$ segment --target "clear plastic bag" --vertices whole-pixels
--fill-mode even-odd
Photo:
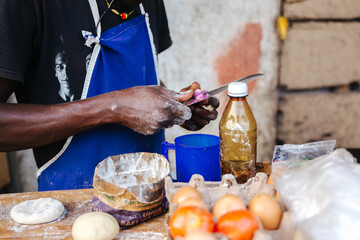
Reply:
[[[360,239],[360,190],[358,189],[360,185],[360,165],[355,163],[352,155],[344,149],[338,149],[331,153],[317,158],[310,161],[297,159],[277,162],[273,162],[273,178],[276,188],[288,209],[290,210],[293,222],[305,239],[327,240],[350,239]]]
[[[274,149],[273,158],[272,162],[276,162],[290,160],[288,159],[295,160],[310,160],[329,153],[334,150],[336,144],[336,140],[328,140],[322,141],[312,142],[304,144],[292,144],[276,145]]]

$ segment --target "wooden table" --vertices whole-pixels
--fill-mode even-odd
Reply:
[[[0,239],[37,239],[71,239],[71,228],[76,218],[83,214],[91,211],[91,200],[93,196],[93,189],[83,189],[81,190],[51,191],[47,192],[20,193],[12,194],[4,194],[0,195]],[[61,201],[64,205],[67,211],[63,217],[54,222],[36,225],[27,225],[19,224],[12,220],[10,216],[10,211],[12,207],[21,202],[32,199],[46,198],[50,197]],[[131,240],[140,239],[167,239],[167,235],[165,223],[165,214],[147,221],[129,229],[121,231],[115,239],[127,239]]]

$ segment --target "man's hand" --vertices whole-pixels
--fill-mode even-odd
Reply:
[[[137,86],[123,90],[110,93],[107,101],[112,101],[110,105],[111,116],[110,123],[118,123],[132,129],[137,132],[147,135],[156,133],[161,129],[183,124],[185,121],[190,119],[192,114],[190,108],[181,103],[191,98],[194,92],[190,89],[186,92],[176,92],[160,86]]]
[[[203,100],[203,101],[190,106],[191,111],[192,113],[192,117],[183,124],[181,126],[187,130],[196,131],[201,129],[211,121],[216,119],[219,113],[215,110],[219,107],[219,100],[215,97],[210,97],[210,98]],[[184,92],[190,90],[194,91],[197,89],[201,89],[200,84],[196,82],[195,82],[190,86],[181,90],[181,92]]]

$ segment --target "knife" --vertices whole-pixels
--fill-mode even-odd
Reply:
[[[229,83],[212,90],[211,90],[207,92],[204,92],[204,98],[200,98],[202,99],[200,100],[191,99],[184,102],[185,106],[189,106],[202,101],[215,95],[226,90],[227,90]],[[259,73],[251,75],[238,79],[232,82],[231,83],[236,82],[242,82],[247,83],[260,77],[264,75],[260,73]]]

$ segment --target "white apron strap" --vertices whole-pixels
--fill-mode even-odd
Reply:
[[[145,15],[146,23],[148,30],[150,41],[152,49],[153,56],[155,67],[156,74],[157,80],[158,85],[160,85],[159,74],[158,60],[157,57],[156,48],[155,48],[153,35],[151,29],[150,30],[149,17],[147,13],[146,13],[142,4],[140,4],[141,15],[142,14],[144,14]]]
[[[96,1],[97,0],[88,0],[89,4],[91,8],[92,13],[95,25],[97,33],[97,37],[100,37],[101,31],[101,26],[100,17],[98,7]]]
[[[71,137],[67,138],[67,139],[64,145],[60,151],[50,160],[39,169],[38,169],[37,173],[37,177],[39,177],[43,171],[56,161],[65,151],[69,145],[73,137],[72,135]]]
[[[144,8],[142,4],[140,4],[140,6],[141,14],[145,14],[145,12]]]
[[[98,55],[100,51],[100,46],[98,41],[94,48],[90,59],[84,83],[83,90],[81,97],[81,99],[85,99],[87,95],[90,83],[91,78],[96,62]],[[90,5],[94,21],[97,34],[96,38],[99,39],[101,34],[101,25],[99,12],[96,0],[88,0]]]

